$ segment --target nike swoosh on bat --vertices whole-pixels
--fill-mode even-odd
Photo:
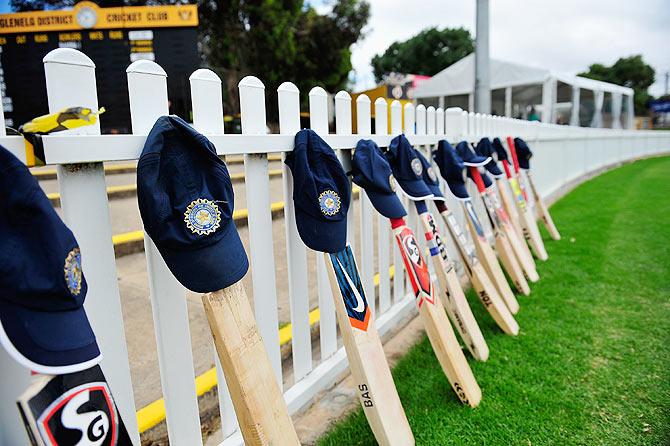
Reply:
[[[365,308],[365,304],[362,297],[358,291],[356,286],[350,277],[346,270],[338,259],[336,260],[344,275],[356,298],[357,306],[352,309],[358,313],[362,313]]]

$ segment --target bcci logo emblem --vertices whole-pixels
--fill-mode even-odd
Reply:
[[[69,252],[64,264],[64,275],[66,284],[71,294],[75,296],[81,292],[82,276],[80,248],[75,248]]]
[[[339,195],[334,191],[330,190],[326,190],[320,194],[318,199],[321,212],[327,216],[332,216],[338,213],[340,209],[341,205],[341,201]]]
[[[414,158],[411,163],[411,165],[412,169],[417,177],[421,177],[423,170],[423,166],[421,162],[418,158]]]
[[[389,178],[389,184],[390,188],[394,193],[396,190],[396,182],[394,177],[392,176],[394,175],[390,175]]]
[[[221,219],[221,214],[217,205],[212,201],[201,198],[191,202],[184,214],[184,220],[187,226],[193,233],[201,235],[207,235],[214,232],[219,228]]]

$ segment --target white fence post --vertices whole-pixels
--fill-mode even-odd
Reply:
[[[340,91],[335,96],[335,114],[336,134],[341,135],[352,135],[352,107],[350,94],[345,91]],[[347,240],[351,246],[354,253],[357,251],[355,245],[355,206],[350,206],[347,215]],[[351,149],[338,149],[336,153],[346,172],[351,171]],[[350,200],[353,204],[353,195]],[[374,301],[372,307],[374,312]],[[351,186],[351,178],[349,182]]]
[[[398,302],[405,296],[405,288],[403,264],[401,255],[396,243],[393,243],[394,261],[394,276],[393,283],[394,289],[393,293],[394,303]],[[391,122],[390,120],[391,136],[395,137],[402,133],[402,107],[398,99],[391,102],[390,111]],[[404,207],[407,207],[406,202]]]
[[[201,134],[220,135],[224,134],[223,108],[221,80],[213,71],[206,69],[197,69],[190,77],[191,92],[194,126]],[[216,367],[218,396],[221,421],[221,428],[224,438],[233,434],[238,428],[238,424],[234,409],[221,364],[212,339],[212,350]]]
[[[326,348],[325,351],[331,354],[337,350],[337,332],[335,311],[332,291],[329,280],[323,255],[317,254],[317,276],[318,296],[320,312],[320,326],[321,346]],[[310,90],[309,97],[310,127],[321,136],[328,135],[328,97],[326,91],[320,87],[315,87]]]
[[[283,388],[281,360],[279,341],[275,267],[273,243],[273,228],[269,190],[268,158],[266,153],[244,155],[245,181],[248,215],[248,228],[250,251],[249,256],[251,269],[254,305],[254,311],[259,331],[263,340],[280,388]],[[263,135],[267,133],[265,98],[265,87],[257,77],[246,76],[238,84],[239,89],[242,135]]]
[[[370,200],[364,189],[360,188],[360,240],[361,278],[364,291],[371,309],[375,312],[375,304],[376,300],[375,296],[374,275],[374,239],[373,216],[374,210]],[[371,102],[367,95],[361,94],[356,98],[357,116],[357,130],[358,134],[367,135],[371,135]],[[379,312],[382,312],[380,299]]]
[[[102,162],[72,166],[58,166],[57,172],[64,219],[77,238],[82,254],[82,265],[89,287],[85,307],[104,357],[101,365],[133,441],[139,444],[132,388],[117,279],[110,221],[103,167]],[[85,54],[72,49],[56,49],[47,54],[44,60],[49,110],[55,112],[63,108],[73,106],[82,106],[98,109],[94,64]],[[96,125],[79,128],[72,133],[92,135],[100,133],[99,121]]]
[[[190,338],[187,306],[184,289],[169,270],[157,248],[149,236],[145,233],[144,238],[152,308],[162,386],[165,403],[168,433],[171,444],[180,445],[201,444],[199,414],[194,379],[195,379]],[[129,97],[132,129],[134,134],[147,134],[160,116],[168,114],[167,79],[165,71],[156,63],[146,60],[141,60],[132,63],[127,69]]]
[[[390,263],[390,254],[389,250],[391,241],[391,227],[388,219],[381,214],[377,214],[378,222],[378,256],[379,278],[379,314],[383,314],[391,307],[390,280],[390,275],[389,271]],[[377,98],[374,103],[375,111],[375,135],[381,136],[388,135],[388,114],[387,103],[384,98]]]
[[[292,329],[292,353],[294,377],[296,383],[312,370],[312,350],[309,317],[309,302],[306,248],[297,231],[293,198],[293,178],[289,168],[283,163],[284,218],[285,222],[289,298]],[[289,82],[285,82],[278,87],[279,125],[281,134],[295,135],[300,129],[300,114],[299,91],[295,85]],[[322,360],[325,354],[330,356],[335,350],[331,346],[330,351],[321,350]]]

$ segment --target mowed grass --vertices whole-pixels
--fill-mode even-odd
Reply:
[[[532,286],[531,296],[519,296],[521,309],[517,316],[522,330],[517,338],[503,335],[470,291],[469,301],[491,350],[490,358],[485,364],[468,359],[483,392],[483,401],[475,410],[458,403],[425,338],[401,360],[392,373],[418,445],[670,445],[670,157],[637,161],[604,174],[580,186],[552,206],[551,212],[563,239],[554,242],[542,228],[550,260],[537,263],[541,280]],[[320,441],[319,445],[372,445],[376,442],[360,409],[338,424]]]

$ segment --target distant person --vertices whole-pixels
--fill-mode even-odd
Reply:
[[[529,110],[528,120],[531,121],[539,121],[540,119],[540,118],[534,107],[531,107],[530,112]]]

